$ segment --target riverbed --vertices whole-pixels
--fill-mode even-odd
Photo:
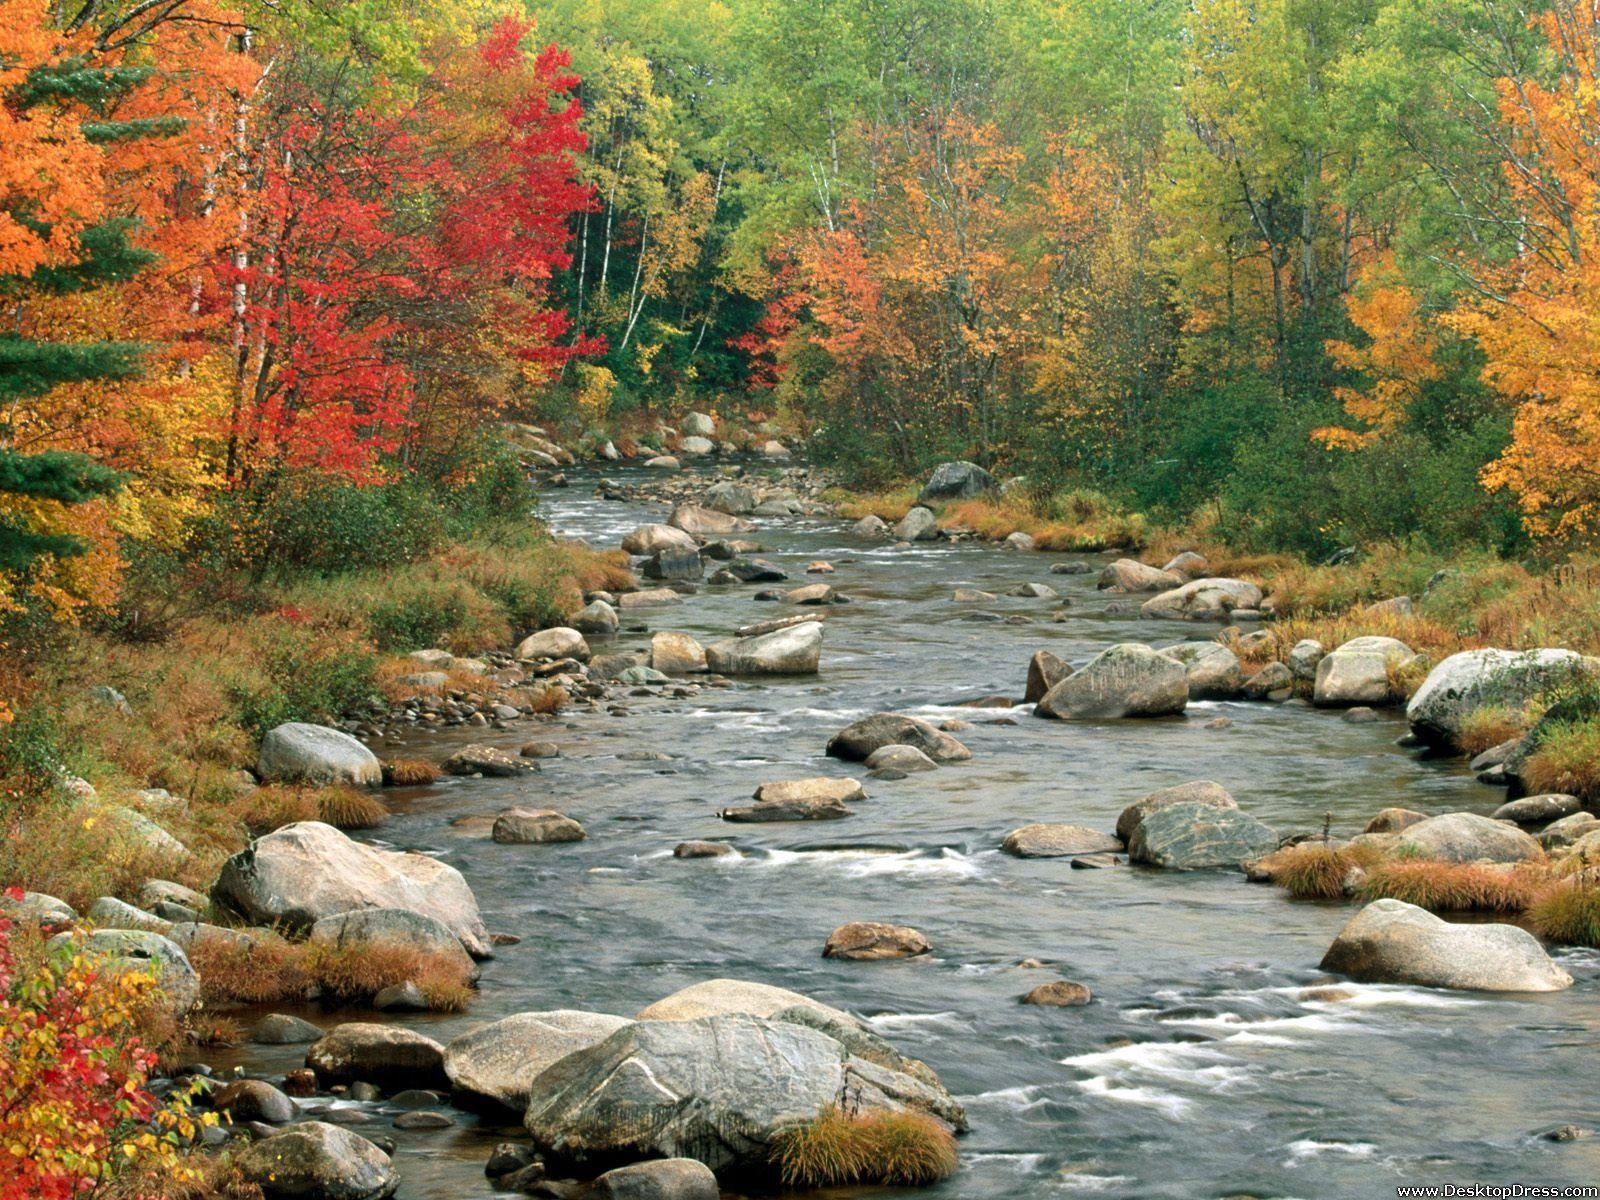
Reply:
[[[1020,860],[998,851],[1006,832],[1034,821],[1068,821],[1110,831],[1124,806],[1163,785],[1212,778],[1275,831],[1355,833],[1382,807],[1490,812],[1502,797],[1454,762],[1399,748],[1400,718],[1358,724],[1299,705],[1195,703],[1184,718],[1096,723],[1047,722],[1016,710],[957,708],[961,700],[1022,692],[1029,656],[1046,648],[1078,665],[1115,641],[1169,644],[1210,630],[1112,613],[1092,574],[1052,575],[1053,563],[1107,558],[1010,552],[983,543],[925,543],[902,549],[856,538],[843,520],[761,520],[754,536],[796,583],[828,581],[853,603],[828,608],[820,675],[613,700],[628,712],[573,709],[554,722],[376,744],[380,756],[443,756],[456,744],[555,741],[562,752],[529,778],[462,780],[387,795],[396,814],[372,841],[436,853],[465,873],[490,928],[522,938],[490,963],[468,1014],[405,1019],[441,1041],[475,1024],[527,1009],[582,1008],[628,1015],[683,985],[730,976],[781,985],[858,1014],[903,1051],[928,1062],[969,1110],[960,1174],[920,1194],[941,1200],[1040,1197],[1383,1197],[1404,1184],[1600,1183],[1600,1138],[1553,1144],[1537,1135],[1554,1126],[1600,1122],[1598,955],[1582,949],[1555,952],[1577,986],[1548,996],[1507,996],[1346,984],[1330,994],[1317,963],[1353,906],[1295,901],[1231,872],[1166,873],[1140,868],[1072,870],[1066,860]],[[830,734],[880,709],[964,722],[973,760],[898,780],[866,780],[868,796],[845,821],[732,826],[715,815],[765,781],[864,772],[822,755]],[[402,1200],[495,1196],[481,1169],[501,1131],[460,1113],[461,1126],[442,1133],[396,1133]],[[703,588],[680,605],[626,616],[618,638],[592,639],[597,653],[645,647],[653,630],[683,631],[707,642],[789,609],[752,599],[762,585]],[[572,486],[547,493],[542,512],[556,532],[612,547],[637,524],[666,518],[667,507],[598,499],[592,473],[572,472]],[[584,823],[589,840],[565,845],[499,845],[450,822],[517,804],[557,808]],[[853,919],[914,925],[933,943],[930,956],[854,964],[820,957],[828,932]],[[1087,984],[1095,998],[1088,1007],[1052,1010],[1017,1003],[1032,986],[1059,977]],[[235,1059],[258,1071],[298,1066],[303,1049],[250,1047]],[[739,857],[677,861],[672,846],[690,839],[731,841]],[[1005,598],[1005,591],[1025,582],[1050,584],[1062,600]],[[956,586],[998,593],[996,602],[955,604]],[[808,578],[805,565],[821,558],[836,572]],[[1027,617],[1028,623],[972,619],[975,612]],[[391,1110],[376,1105],[372,1127],[386,1131]],[[307,1014],[325,1025],[366,1014]]]

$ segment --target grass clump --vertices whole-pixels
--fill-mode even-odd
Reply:
[[[348,786],[334,786],[319,789],[316,795],[317,820],[345,831],[377,828],[391,815],[383,801],[369,792]]]
[[[999,541],[1018,531],[1032,535],[1037,549],[1048,551],[1095,551],[1113,547],[1138,547],[1144,544],[1150,533],[1144,516],[1125,511],[1100,492],[1074,489],[1054,492],[1017,490],[1003,496],[991,495],[953,503],[943,511],[944,523],[971,529],[981,537]]]
[[[1375,847],[1358,845],[1332,846],[1323,842],[1307,842],[1280,849],[1262,859],[1256,866],[1276,884],[1285,888],[1294,898],[1323,900],[1340,899],[1346,895],[1346,883],[1354,869],[1367,869],[1378,860],[1379,853]]]
[[[1464,912],[1519,913],[1531,907],[1551,888],[1551,871],[1545,863],[1524,863],[1508,866],[1474,863],[1459,864],[1431,860],[1393,859],[1371,865],[1358,894],[1363,902],[1384,898],[1397,899],[1436,912]]]
[[[382,766],[384,785],[392,787],[408,787],[429,785],[437,781],[441,773],[436,765],[426,760],[416,759],[402,759],[386,762]]]
[[[326,1004],[349,1005],[368,1003],[383,989],[409,982],[417,985],[430,1011],[457,1012],[465,1009],[472,995],[471,970],[461,955],[434,950],[391,939],[333,943],[317,941],[294,942],[275,933],[235,938],[213,937],[196,940],[188,955],[202,981],[202,1004],[213,1006],[235,1003],[264,1004],[304,999],[318,992]]]
[[[833,488],[824,494],[824,499],[831,503],[839,516],[847,520],[858,521],[868,516],[875,516],[892,524],[904,518],[912,507],[916,507],[919,485],[911,483],[892,490],[874,493],[853,493]]]
[[[1463,721],[1457,740],[1458,747],[1467,757],[1474,757],[1489,749],[1521,736],[1527,732],[1530,722],[1526,713],[1508,708],[1490,705],[1471,710]]]
[[[782,1131],[772,1145],[772,1160],[785,1184],[797,1187],[821,1187],[857,1184],[895,1186],[923,1186],[953,1175],[959,1164],[954,1136],[942,1123],[927,1114],[908,1112],[875,1112],[852,1115],[833,1105],[811,1122]]]
[[[1528,756],[1522,770],[1523,782],[1530,793],[1559,792],[1574,795],[1587,803],[1600,799],[1600,717],[1587,717],[1571,721],[1556,722],[1539,732],[1537,746]]]
[[[1600,946],[1600,888],[1591,881],[1572,879],[1552,888],[1532,905],[1528,913],[1529,925],[1541,936],[1558,943],[1593,947]]]

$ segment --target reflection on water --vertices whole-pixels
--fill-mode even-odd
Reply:
[[[1297,902],[1231,874],[1178,875],[1125,868],[1075,872],[1063,861],[1013,859],[996,851],[1007,830],[1035,821],[1070,821],[1109,830],[1124,805],[1158,786],[1211,777],[1277,830],[1353,832],[1383,806],[1490,812],[1498,797],[1452,763],[1423,762],[1393,745],[1400,723],[1353,724],[1304,708],[1208,703],[1183,720],[1064,725],[1004,711],[948,708],[960,699],[1021,692],[1029,655],[1042,647],[1080,663],[1114,640],[1169,644],[1205,630],[1108,614],[1091,576],[1050,575],[1056,557],[961,545],[900,550],[854,542],[841,521],[762,525],[766,556],[799,576],[814,558],[836,565],[828,581],[856,602],[829,610],[821,677],[706,690],[685,699],[628,697],[629,718],[579,711],[537,731],[563,749],[533,778],[450,782],[401,797],[383,840],[440,854],[467,874],[491,927],[523,938],[488,966],[471,1014],[425,1022],[437,1038],[517,1010],[580,1007],[624,1014],[705,977],[736,976],[788,986],[861,1014],[906,1052],[927,1060],[970,1110],[962,1174],[923,1194],[945,1200],[1090,1195],[1112,1197],[1384,1197],[1402,1183],[1600,1181],[1600,1139],[1555,1145],[1534,1135],[1554,1124],[1600,1120],[1599,1015],[1591,998],[1600,963],[1587,951],[1561,955],[1578,986],[1538,997],[1463,996],[1410,989],[1327,984],[1316,965],[1350,908]],[[973,761],[896,781],[871,781],[852,818],[827,825],[728,826],[714,815],[765,779],[860,772],[821,755],[830,733],[879,708],[965,720]],[[400,1134],[404,1200],[491,1195],[480,1169],[498,1132],[467,1122],[449,1134]],[[449,821],[528,801],[559,808],[585,823],[589,841],[557,846],[499,846]],[[834,926],[860,918],[914,924],[934,944],[928,959],[878,964],[823,960],[820,947]],[[628,619],[709,639],[776,612],[744,586],[705,590],[679,607]],[[558,530],[606,545],[666,509],[596,500],[588,481],[550,496],[545,513]],[[1037,982],[1060,975],[1088,984],[1096,1002],[1074,1010],[1025,1007],[1017,999]],[[1002,594],[982,610],[1033,617],[1031,624],[972,623],[949,596],[959,584]],[[690,838],[731,841],[741,858],[681,861],[668,852]],[[1003,598],[1022,582],[1049,582],[1063,601]],[[294,1066],[293,1052],[251,1052],[251,1065]],[[619,649],[647,645],[649,633],[631,628],[615,640]],[[457,733],[406,748],[441,755]],[[618,757],[638,748],[669,753],[668,762]],[[513,747],[531,736],[525,729],[487,736]]]

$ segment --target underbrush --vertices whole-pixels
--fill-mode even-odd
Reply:
[[[247,939],[202,938],[193,945],[188,955],[202,982],[202,1003],[211,1007],[233,1003],[265,1004],[304,999],[312,993],[334,1004],[365,1004],[386,988],[410,982],[418,987],[430,1011],[457,1012],[466,1008],[472,993],[470,973],[459,956],[392,940],[334,943],[315,941],[295,942],[274,934],[252,935]]]
[[[1283,848],[1260,860],[1256,868],[1296,898],[1325,900],[1340,899],[1346,895],[1345,887],[1353,871],[1371,866],[1380,856],[1374,847],[1354,845],[1332,846],[1322,842],[1307,842]]]
[[[1030,534],[1039,550],[1089,552],[1113,548],[1142,546],[1150,534],[1144,516],[1126,511],[1101,493],[1087,490],[1039,491],[1018,488],[1003,496],[987,496],[952,503],[944,508],[941,522],[973,529],[981,537],[999,541],[1016,532]]]
[[[1521,736],[1527,732],[1533,722],[1528,712],[1497,706],[1484,706],[1468,713],[1456,737],[1457,745],[1465,756],[1474,757],[1489,749]]]
[[[916,484],[908,484],[892,490],[873,493],[857,493],[835,490],[825,492],[823,498],[833,505],[838,515],[846,520],[857,521],[869,516],[875,516],[892,524],[901,520],[916,504],[920,487]]]
[[[1531,906],[1528,912],[1528,922],[1536,933],[1558,943],[1593,947],[1600,946],[1600,887],[1574,880],[1551,888]]]
[[[1587,804],[1600,800],[1600,718],[1588,717],[1569,721],[1555,722],[1537,732],[1537,743],[1520,770],[1523,782],[1530,793],[1558,792],[1574,795]]]
[[[954,1136],[932,1116],[909,1112],[876,1112],[854,1115],[832,1106],[808,1124],[782,1131],[772,1145],[772,1158],[785,1184],[796,1187],[823,1187],[858,1184],[892,1186],[924,1186],[954,1174],[959,1164]]]
[[[1464,912],[1519,913],[1531,907],[1552,885],[1552,873],[1545,864],[1517,864],[1506,869],[1498,865],[1471,863],[1462,864],[1425,860],[1391,859],[1369,867],[1358,895],[1363,902],[1389,897],[1436,912]]]

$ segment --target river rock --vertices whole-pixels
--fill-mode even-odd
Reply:
[[[1230,793],[1219,784],[1209,780],[1197,780],[1156,790],[1124,809],[1117,820],[1116,837],[1125,843],[1130,842],[1140,823],[1151,813],[1180,804],[1200,804],[1219,809],[1233,810],[1238,807]]]
[[[266,1200],[381,1200],[394,1194],[400,1179],[389,1158],[373,1142],[349,1130],[325,1122],[309,1120],[251,1144],[235,1155],[233,1162],[243,1179],[259,1188]]]
[[[965,1125],[959,1106],[941,1086],[854,1055],[839,1041],[820,1030],[787,1022],[732,1015],[684,1021],[641,1021],[619,1030],[600,1044],[560,1060],[535,1078],[525,1122],[537,1148],[551,1157],[577,1161],[653,1157],[695,1157],[712,1170],[771,1170],[769,1146],[779,1131],[815,1117],[847,1095],[858,1112],[920,1110]]]
[[[994,489],[996,485],[993,475],[970,461],[958,460],[940,464],[932,473],[916,499],[920,506],[976,497]]]
[[[650,655],[650,667],[667,675],[680,675],[703,672],[707,669],[707,658],[705,649],[699,642],[686,634],[670,632],[658,632],[652,636]]]
[[[777,440],[769,439],[762,444],[760,451],[763,457],[775,460],[788,460],[791,456],[789,449]]]
[[[912,508],[893,530],[894,537],[901,542],[913,542],[936,539],[937,535],[937,520],[933,512],[926,507],[918,506]]]
[[[834,930],[826,940],[822,957],[859,961],[875,961],[912,957],[928,953],[932,949],[925,936],[913,928],[880,922],[851,922]]]
[[[839,800],[831,796],[819,795],[761,802],[752,805],[732,807],[723,810],[718,814],[724,820],[740,823],[769,823],[840,819],[852,815],[852,810]]]
[[[685,502],[676,507],[669,518],[668,525],[694,536],[720,536],[752,530],[754,526],[750,521],[689,502]]]
[[[729,480],[723,480],[714,484],[706,490],[704,497],[705,508],[732,516],[743,516],[754,510],[758,502],[754,491],[747,485]]]
[[[1397,699],[1390,677],[1391,671],[1415,656],[1409,646],[1394,638],[1365,636],[1347,641],[1324,657],[1318,664],[1312,702],[1320,707],[1338,707],[1358,705],[1380,706],[1394,703]]]
[[[0,915],[43,929],[71,925],[77,922],[78,915],[75,909],[64,901],[45,893],[24,891],[19,899],[0,891]]]
[[[679,441],[678,453],[685,457],[703,457],[714,453],[716,449],[715,443],[708,438],[697,436],[686,436]]]
[[[373,752],[351,735],[325,726],[291,721],[271,729],[262,737],[255,774],[264,782],[323,784],[346,783],[361,787],[378,787],[382,781],[382,764]]]
[[[1294,680],[1291,670],[1282,662],[1270,662],[1265,664],[1245,681],[1241,694],[1246,700],[1280,703],[1287,700],[1292,696]]]
[[[252,1042],[263,1045],[283,1045],[310,1044],[321,1039],[327,1031],[308,1021],[290,1014],[273,1013],[263,1016],[252,1028],[249,1035]]]
[[[256,1121],[274,1125],[286,1124],[298,1117],[299,1109],[292,1099],[277,1088],[262,1080],[244,1079],[227,1084],[213,1093],[211,1097],[213,1109],[228,1114],[235,1125]]]
[[[389,851],[353,841],[334,828],[316,821],[291,824],[261,838],[225,862],[212,891],[213,901],[236,911],[252,922],[304,930],[321,918],[364,908],[399,908],[429,916],[451,930],[469,953],[478,958],[490,957],[490,943],[474,896],[459,871],[427,855]]]
[[[537,762],[489,745],[473,744],[455,751],[440,764],[440,768],[445,774],[453,776],[480,776],[498,778],[511,778],[538,772]]]
[[[682,464],[678,456],[663,454],[648,457],[643,464],[646,468],[650,468],[674,472],[681,470]]]
[[[1107,648],[1074,674],[1058,683],[1037,703],[1035,715],[1065,720],[1159,716],[1181,713],[1187,705],[1189,694],[1185,665],[1138,643],[1124,643]]]
[[[629,1022],[625,1017],[575,1010],[554,1010],[516,1014],[476,1028],[451,1040],[443,1050],[443,1069],[455,1091],[469,1096],[489,1100],[520,1113],[526,1109],[531,1081],[543,1070],[566,1055],[595,1045]]]
[[[1277,849],[1280,838],[1259,820],[1234,808],[1221,808],[1205,803],[1172,804],[1147,813],[1138,824],[1129,842],[1129,858],[1134,862],[1171,869],[1235,868]]]
[[[704,576],[704,563],[699,551],[685,548],[666,548],[658,551],[645,560],[641,568],[644,577],[659,580],[698,580]]]
[[[1541,846],[1547,851],[1568,847],[1600,828],[1600,819],[1590,812],[1579,812],[1552,822],[1537,835]]]
[[[412,1087],[431,1088],[448,1086],[443,1067],[443,1047],[432,1039],[402,1026],[367,1022],[350,1022],[338,1026],[308,1049],[305,1061],[324,1086],[361,1080],[396,1089]]]
[[[873,772],[885,771],[906,774],[937,770],[939,765],[921,750],[913,746],[895,744],[880,747],[867,756],[864,765]]]
[[[954,603],[985,603],[995,601],[999,598],[996,594],[978,589],[967,587],[959,587],[954,590],[952,598]]]
[[[175,923],[113,897],[103,896],[95,900],[86,913],[87,923],[103,929],[142,930],[163,934],[169,933]]]
[[[818,671],[823,640],[823,624],[811,621],[748,638],[736,638],[714,643],[706,649],[707,664],[713,672],[734,676],[814,674]]]
[[[1258,609],[1262,600],[1262,590],[1256,585],[1243,580],[1227,578],[1201,578],[1163,592],[1141,605],[1141,615],[1148,618],[1200,620],[1225,620],[1234,609]]]
[[[673,851],[673,856],[678,859],[697,859],[731,857],[739,856],[736,848],[726,843],[703,841],[690,841],[677,844]]]
[[[1600,659],[1583,656],[1565,649],[1540,649],[1519,652],[1499,649],[1481,649],[1452,654],[1434,667],[1408,704],[1406,714],[1413,732],[1428,744],[1455,748],[1468,716],[1481,707],[1499,707],[1520,710],[1555,685],[1577,674],[1593,675],[1600,672]]]
[[[1163,648],[1159,652],[1184,664],[1188,692],[1190,700],[1219,699],[1231,699],[1240,695],[1244,684],[1243,666],[1237,656],[1225,646],[1215,642],[1186,642]]]
[[[524,639],[516,648],[516,658],[528,660],[542,660],[571,658],[586,662],[590,656],[590,649],[582,634],[570,627],[556,627],[535,633]]]
[[[766,560],[757,558],[736,558],[728,562],[724,570],[737,581],[747,583],[780,582],[788,578],[787,573],[781,568]]]
[[[663,524],[646,524],[638,527],[625,536],[621,544],[623,550],[635,556],[650,556],[667,549],[697,550],[697,544],[694,538],[679,528]]]
[[[1162,570],[1172,573],[1182,575],[1192,579],[1201,577],[1209,568],[1209,561],[1201,554],[1190,549],[1181,552],[1163,566]]]
[[[200,999],[200,980],[184,951],[173,941],[158,933],[142,930],[102,929],[85,934],[66,932],[57,934],[45,944],[49,953],[64,953],[70,948],[83,957],[103,979],[133,974],[146,975],[153,980],[161,1010],[175,1018],[189,1012]]]
[[[1092,997],[1090,989],[1083,984],[1071,981],[1061,980],[1038,985],[1021,998],[1021,1004],[1051,1007],[1072,1007],[1085,1005],[1091,1003]]]
[[[938,730],[926,721],[893,713],[878,713],[857,721],[834,735],[827,743],[826,755],[850,761],[866,761],[875,750],[892,745],[907,745],[920,750],[936,763],[963,761],[971,759],[971,752],[956,739]]]
[[[693,1158],[668,1158],[636,1163],[606,1172],[593,1181],[584,1193],[586,1200],[718,1200],[721,1193],[715,1174],[704,1164]]]
[[[678,604],[682,602],[682,595],[670,588],[651,588],[620,594],[617,599],[618,610],[627,611],[643,608]]]
[[[1321,967],[1361,982],[1404,984],[1452,989],[1510,992],[1549,992],[1569,987],[1574,980],[1550,959],[1536,938],[1519,927],[1503,924],[1451,924],[1416,906],[1392,899],[1381,899],[1368,904],[1345,925],[1322,960]]]
[[[837,592],[828,584],[816,583],[789,590],[783,594],[783,599],[786,603],[804,606],[817,606],[837,603]]]
[[[565,843],[585,840],[587,835],[580,823],[572,818],[554,810],[514,807],[503,811],[496,816],[491,835],[495,842],[505,844],[530,844]]]
[[[1579,813],[1584,806],[1577,796],[1557,793],[1548,793],[1525,797],[1502,805],[1492,814],[1492,818],[1499,821],[1511,821],[1520,827],[1542,826],[1554,821]]]
[[[1540,857],[1541,849],[1534,838],[1511,824],[1473,813],[1457,812],[1427,818],[1406,828],[1394,848],[1396,853],[1413,857],[1456,863],[1466,863],[1483,861],[1509,863]]]
[[[845,803],[863,800],[868,798],[860,783],[854,780],[828,777],[815,777],[804,779],[762,783],[754,790],[753,797],[757,802],[778,803],[819,800]]]
[[[808,1008],[831,1021],[859,1027],[859,1023],[845,1012],[788,989],[751,981],[720,978],[694,984],[653,1003],[637,1013],[635,1019],[641,1021],[680,1021],[735,1013],[767,1018],[794,1008]]]
[[[1287,664],[1294,679],[1305,682],[1314,682],[1318,667],[1328,652],[1321,642],[1313,639],[1301,639],[1292,647],[1287,660]]]
[[[1364,832],[1370,834],[1388,834],[1397,833],[1427,819],[1427,814],[1399,807],[1390,807],[1381,810],[1365,825]]]
[[[621,625],[615,608],[604,600],[595,600],[571,616],[572,627],[583,634],[602,635],[615,634]]]
[[[1024,699],[1024,703],[1037,703],[1053,687],[1072,674],[1072,667],[1067,662],[1048,650],[1040,650],[1033,654],[1028,667]]]
[[[852,529],[852,533],[858,537],[872,539],[880,539],[884,537],[891,531],[887,523],[875,515],[869,514],[856,522]]]
[[[1104,568],[1098,582],[1098,589],[1120,593],[1167,592],[1180,586],[1185,581],[1176,575],[1141,563],[1136,560],[1123,558],[1116,561]]]
[[[1000,847],[1006,852],[1020,857],[1035,858],[1063,857],[1121,851],[1124,843],[1119,839],[1083,826],[1068,824],[1039,823],[1021,827],[1007,834]]]

